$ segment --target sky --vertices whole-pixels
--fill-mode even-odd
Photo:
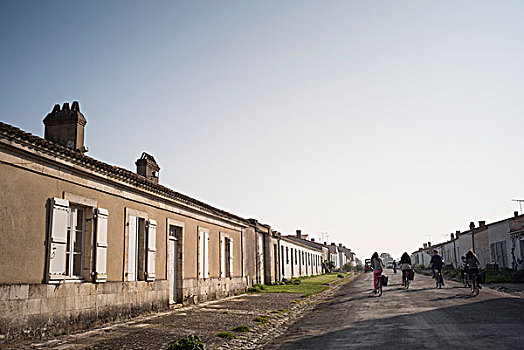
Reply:
[[[456,230],[467,230],[470,220],[491,222],[512,216],[519,206],[511,200],[524,198],[524,162],[520,159],[524,145],[524,1],[511,1],[63,1],[0,0],[0,120],[43,137],[43,119],[56,103],[78,101],[87,121],[85,142],[91,157],[134,171],[134,163],[144,150],[155,157],[160,166],[160,184],[246,218],[255,218],[284,234],[293,234],[297,228],[318,238],[323,231],[331,241],[349,246],[362,261],[374,252],[390,252],[395,258],[405,251],[412,252],[425,242],[443,242]]]

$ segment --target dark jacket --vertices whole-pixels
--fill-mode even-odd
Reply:
[[[443,260],[441,256],[438,254],[434,254],[431,259],[430,261],[431,265],[431,267],[435,269],[436,268],[441,268],[443,264]]]

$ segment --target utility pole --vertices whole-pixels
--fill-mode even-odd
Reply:
[[[524,199],[513,199],[511,200],[519,203],[520,212],[522,215],[522,204],[524,201]]]

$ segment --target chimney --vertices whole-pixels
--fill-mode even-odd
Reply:
[[[427,243],[423,243],[423,248],[426,249],[427,247]]]
[[[519,216],[518,211],[514,211],[514,217],[515,217]]]
[[[327,242],[324,242],[324,246],[327,246]]]
[[[479,227],[481,227],[485,226],[486,221],[479,221]]]
[[[149,180],[158,185],[159,179],[159,172],[160,168],[156,162],[153,156],[150,155],[143,151],[142,155],[135,163],[137,167],[137,173],[145,177]]]
[[[469,230],[473,230],[475,227],[475,223],[474,222],[470,222],[469,228],[471,229]]]
[[[342,243],[339,243],[339,247],[342,247]]]
[[[453,233],[450,234],[451,240],[454,240],[455,238],[455,237]]]
[[[296,233],[297,238],[302,238],[301,231],[302,230],[298,230],[297,228]]]
[[[315,239],[313,238],[311,238],[311,242],[315,242]]]
[[[429,249],[431,246],[431,242],[428,242],[427,244]]]
[[[60,109],[60,104],[56,104],[51,112],[44,118],[43,122],[45,126],[44,137],[47,140],[51,141],[78,152],[84,153],[88,151],[84,144],[84,129],[86,124],[86,120],[83,114],[81,113],[78,101],[74,101],[70,107],[66,101]]]
[[[455,234],[457,238],[458,238],[458,237],[461,232],[460,230],[456,230]]]

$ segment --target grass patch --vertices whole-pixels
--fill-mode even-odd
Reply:
[[[216,336],[221,338],[228,339],[235,339],[236,337],[235,335],[230,332],[221,332],[217,334],[216,335]]]
[[[269,322],[269,316],[265,315],[260,315],[262,316],[258,316],[253,319],[253,321],[257,322],[258,323],[265,323]]]
[[[347,273],[345,274],[334,273],[332,274],[328,274],[310,277],[303,277],[296,279],[289,280],[289,284],[265,286],[265,289],[260,291],[267,293],[297,293],[301,294],[305,297],[321,292],[325,290],[329,287],[329,283],[335,281],[343,281],[343,279],[337,276],[341,275],[344,277],[348,275]]]
[[[237,332],[248,332],[250,331],[250,327],[246,325],[242,324],[243,325],[240,325],[232,329],[232,331]]]

